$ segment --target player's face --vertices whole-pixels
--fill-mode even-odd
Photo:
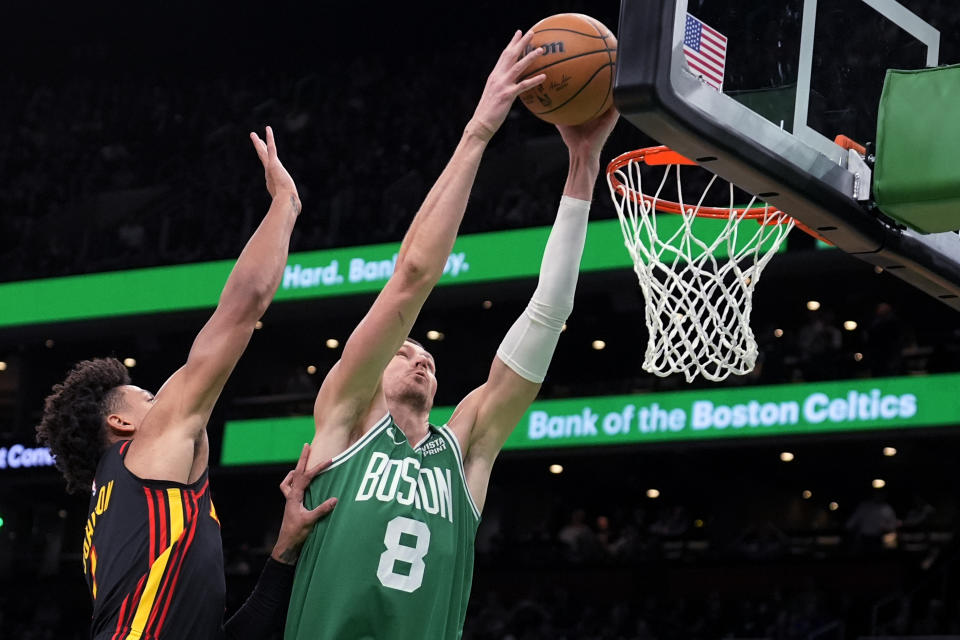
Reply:
[[[133,385],[124,385],[121,389],[121,396],[123,401],[115,412],[135,427],[139,426],[149,410],[152,408],[154,401],[154,395],[148,391]]]
[[[385,369],[383,378],[384,390],[388,398],[406,402],[414,402],[431,408],[437,387],[435,363],[431,354],[424,349],[410,342],[404,342]]]

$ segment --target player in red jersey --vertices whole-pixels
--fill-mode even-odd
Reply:
[[[49,446],[71,492],[93,490],[83,544],[84,569],[93,600],[92,640],[148,639],[166,640],[263,637],[281,626],[298,551],[314,522],[334,508],[334,498],[308,512],[302,505],[303,490],[319,469],[306,470],[309,447],[305,447],[299,463],[280,487],[288,499],[280,536],[254,592],[241,611],[224,626],[225,589],[220,528],[209,489],[207,422],[223,387],[279,285],[286,262],[290,236],[301,207],[295,183],[278,158],[272,130],[268,126],[265,142],[251,132],[252,141],[263,166],[272,205],[237,261],[223,289],[216,310],[196,338],[184,365],[154,394],[132,385],[124,364],[112,358],[81,361],[47,399],[37,438]]]

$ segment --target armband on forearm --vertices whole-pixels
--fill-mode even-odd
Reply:
[[[283,626],[294,578],[294,566],[278,562],[268,557],[260,577],[253,591],[246,601],[224,625],[224,636],[226,640],[261,640],[269,637]]]
[[[497,356],[520,376],[538,384],[544,380],[564,323],[572,311],[577,280],[586,234],[590,202],[563,196],[544,252],[538,285],[527,307],[508,332],[498,350]]]

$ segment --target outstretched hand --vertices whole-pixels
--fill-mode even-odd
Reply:
[[[571,154],[589,158],[598,158],[603,146],[616,124],[620,115],[615,107],[611,107],[602,115],[579,125],[556,125],[563,139]]]
[[[502,53],[488,78],[482,95],[471,122],[476,124],[476,133],[486,140],[490,139],[503,123],[515,99],[518,95],[542,82],[547,77],[543,73],[521,80],[520,78],[536,58],[542,55],[542,50],[537,48],[527,51],[533,35],[532,31],[525,34],[518,30]]]
[[[279,160],[272,127],[266,126],[266,143],[254,132],[250,132],[250,138],[265,171],[265,179],[267,189],[272,198],[289,195],[298,213],[300,209],[300,202],[295,183],[290,175]]]
[[[281,491],[286,499],[285,509],[277,542],[271,555],[276,561],[288,564],[294,564],[299,556],[301,548],[316,522],[332,512],[337,502],[337,498],[331,497],[312,510],[306,509],[303,503],[304,493],[315,476],[330,466],[331,459],[310,469],[306,469],[311,446],[304,444],[300,457],[294,470],[290,471],[280,486]]]

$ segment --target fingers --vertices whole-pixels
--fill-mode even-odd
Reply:
[[[295,468],[288,473],[280,485],[281,491],[286,498],[290,498],[294,491],[296,491],[302,494],[306,488],[318,474],[330,467],[332,463],[332,458],[322,462],[309,469],[306,468],[311,449],[309,444],[304,444]]]
[[[250,138],[254,146],[256,152],[260,160],[264,166],[267,164],[267,146],[259,137],[256,133],[252,132],[250,134]]]
[[[516,90],[518,94],[525,92],[525,91],[542,83],[546,79],[546,74],[541,73],[521,81],[517,85]]]
[[[521,54],[526,51],[529,46],[532,39],[535,34],[534,30],[531,30],[522,35],[517,45]]]
[[[294,470],[289,471],[284,480],[280,483],[279,487],[284,497],[289,497],[290,492],[293,491],[293,483],[295,474]]]
[[[516,56],[513,53],[518,43],[522,38],[523,33],[519,30],[516,30],[510,41],[501,53],[500,60],[504,60],[508,58],[515,59]]]
[[[277,151],[272,127],[266,126],[266,142],[259,138],[257,134],[253,132],[250,133],[250,138],[254,145],[256,151],[263,165],[266,166],[271,159],[277,158]]]
[[[306,468],[308,457],[309,459],[310,448],[309,444],[305,443],[302,448],[298,461],[295,467],[295,470],[298,474],[303,473]]]
[[[524,34],[521,30],[517,30],[509,43],[502,53],[498,61],[497,68],[510,69],[510,73],[519,73],[519,70],[515,68],[518,61],[525,60],[530,54],[539,52],[539,49],[528,51],[534,32],[530,31]]]
[[[268,153],[268,157],[277,157],[277,151],[272,128],[268,125],[266,128],[266,145]]]
[[[534,34],[533,30],[526,33],[517,30],[504,52],[511,60],[515,61],[524,55]]]
[[[543,52],[541,48],[535,48],[524,55],[515,63],[511,69],[512,76],[516,78],[520,77],[523,73],[537,58],[541,57]]]
[[[311,469],[307,470],[305,475],[312,480],[316,475],[330,467],[332,463],[332,459],[329,459],[320,463],[319,463]]]
[[[302,471],[298,471],[296,479],[298,486],[301,491],[305,490],[306,488],[318,474],[327,469],[332,463],[332,458],[316,465],[308,470]]]
[[[337,498],[333,497],[328,499],[312,510],[309,511],[311,521],[314,522],[325,517],[331,513],[338,502]]]

